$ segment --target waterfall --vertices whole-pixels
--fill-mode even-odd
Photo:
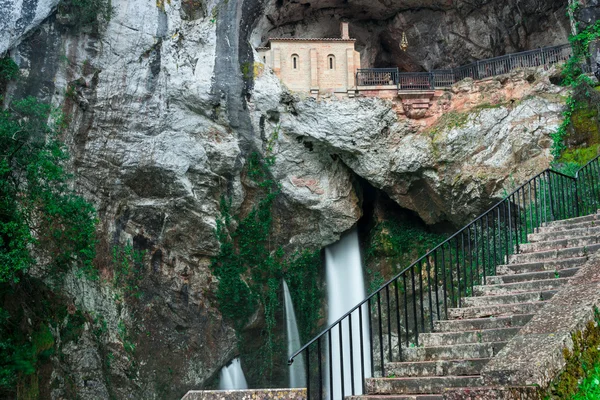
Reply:
[[[248,389],[248,387],[243,371],[241,367],[240,359],[236,357],[232,362],[221,369],[220,375],[219,390],[237,390]]]
[[[353,230],[342,237],[340,241],[326,248],[326,274],[328,305],[328,324],[332,324],[360,302],[364,300],[366,296],[362,264],[357,229]],[[361,369],[360,325],[359,310],[352,312],[352,349],[350,349],[349,318],[342,321],[342,337],[343,349],[340,353],[339,328],[333,328],[331,332],[332,375],[334,388],[333,399],[343,399],[340,386],[342,369],[341,356],[343,356],[344,386],[344,393],[347,397],[351,392],[353,382],[356,394],[362,394],[363,376]],[[371,376],[369,331],[368,308],[365,304],[362,308],[362,321],[363,349],[365,377]],[[350,374],[350,360],[351,355],[354,361],[354,375]],[[329,386],[330,376],[325,381]],[[328,386],[325,393],[330,393]]]
[[[301,348],[301,343],[293,304],[287,283],[283,279],[284,299],[287,339],[287,349],[288,357]],[[289,369],[289,388],[302,388],[306,387],[305,365],[304,363],[303,354],[298,355]]]

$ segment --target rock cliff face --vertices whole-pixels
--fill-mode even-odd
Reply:
[[[73,392],[83,399],[110,398],[177,399],[188,390],[209,386],[221,367],[239,352],[231,322],[223,320],[214,297],[216,282],[210,271],[210,258],[220,250],[215,231],[221,197],[232,198],[232,212],[244,211],[254,200],[252,183],[245,177],[244,166],[252,151],[275,156],[272,172],[283,192],[275,202],[275,238],[287,250],[325,247],[360,219],[362,195],[357,175],[388,194],[400,206],[414,211],[429,224],[448,222],[459,225],[481,211],[513,184],[549,165],[549,134],[557,126],[563,101],[560,90],[549,83],[548,74],[530,71],[482,83],[463,82],[437,101],[429,117],[416,122],[398,114],[398,104],[380,99],[314,99],[288,92],[271,72],[254,63],[251,45],[272,34],[332,35],[339,16],[355,20],[354,31],[361,42],[365,64],[396,62],[410,70],[451,65],[479,57],[565,41],[564,1],[490,2],[402,1],[389,5],[357,2],[345,7],[342,2],[196,1],[149,2],[113,0],[114,15],[98,35],[72,33],[49,13],[55,3],[36,3],[34,17],[15,23],[15,15],[33,10],[33,3],[10,4],[0,10],[0,26],[15,27],[0,33],[0,54],[6,49],[21,68],[22,80],[9,86],[10,96],[34,95],[61,107],[71,120],[67,142],[71,150],[77,188],[97,207],[102,238],[98,266],[105,279],[92,283],[70,275],[62,289],[78,309],[106,320],[107,332],[97,338],[91,319],[83,325],[80,337],[63,348],[63,356],[54,356],[52,376],[44,381],[53,399],[67,398]],[[105,262],[113,246],[129,242],[146,254],[140,298],[123,298],[122,290],[107,283],[112,275]],[[386,47],[406,28],[416,49],[405,59]],[[51,16],[24,39],[23,35],[47,15]],[[136,352],[127,351],[127,341],[136,343]],[[515,28],[507,25],[519,15]],[[532,26],[524,21],[535,15]]]

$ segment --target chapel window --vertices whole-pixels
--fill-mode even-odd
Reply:
[[[293,54],[292,57],[292,69],[294,69],[294,70],[299,68],[299,56],[297,54]]]
[[[335,70],[335,56],[333,55],[328,55],[327,60],[327,66],[329,70]]]

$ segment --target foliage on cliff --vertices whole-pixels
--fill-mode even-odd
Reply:
[[[593,89],[594,84],[593,80],[583,73],[581,66],[591,55],[589,50],[591,43],[600,38],[600,20],[593,25],[589,26],[578,34],[570,37],[570,40],[573,51],[572,57],[568,60],[563,70],[563,84],[573,87],[573,94],[567,99],[567,107],[563,114],[563,122],[556,132],[552,136],[553,143],[552,148],[552,154],[556,161],[566,162],[569,169],[569,160],[559,160],[567,148],[567,138],[572,131],[576,134],[581,126],[583,117],[586,123],[592,122],[584,115],[594,111],[593,108],[597,107],[598,97],[598,93]],[[598,123],[598,115],[596,111],[595,119],[595,123]]]
[[[247,165],[247,177],[258,187],[260,194],[257,201],[246,216],[231,215],[231,204],[225,197],[221,201],[221,217],[217,222],[217,236],[221,244],[219,255],[212,260],[212,271],[220,279],[216,295],[220,311],[233,322],[238,331],[242,331],[259,307],[264,311],[265,327],[262,336],[264,341],[259,362],[262,377],[268,384],[269,376],[273,371],[276,348],[275,338],[276,314],[282,311],[282,306],[279,301],[283,278],[287,281],[294,303],[302,338],[306,341],[314,331],[319,315],[321,295],[317,284],[319,275],[320,257],[318,250],[313,251],[307,250],[286,255],[282,248],[273,246],[272,233],[272,206],[280,192],[279,186],[271,177],[270,166],[275,162],[269,147],[266,157],[262,158],[258,153],[254,153],[249,157]]]
[[[389,265],[393,269],[384,275],[388,279],[410,265],[414,261],[426,253],[445,239],[444,235],[429,232],[426,228],[416,223],[407,223],[392,217],[376,224],[370,233],[365,254],[368,268],[367,273],[369,280],[369,292],[376,290],[385,280],[382,274],[375,270],[376,266]]]
[[[65,166],[68,156],[59,137],[65,125],[61,115],[53,111],[51,107],[32,98],[12,102],[8,108],[0,112],[0,387],[14,386],[16,379],[34,373],[39,358],[46,356],[53,340],[44,322],[37,322],[38,327],[28,336],[23,334],[22,319],[31,308],[26,297],[15,304],[15,295],[32,292],[31,285],[39,285],[24,273],[28,268],[34,267],[51,281],[58,281],[63,272],[75,266],[89,277],[96,277],[92,263],[95,253],[95,213],[93,207],[69,188],[70,175],[66,171]]]
[[[113,13],[113,8],[110,0],[61,0],[58,6],[58,12],[62,19],[63,23],[66,23],[72,26],[77,30],[87,26],[88,27],[96,28],[101,20],[109,21]]]

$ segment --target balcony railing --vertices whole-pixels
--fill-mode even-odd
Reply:
[[[544,48],[506,55],[479,61],[453,69],[437,70],[430,72],[412,73],[414,72],[402,73],[396,68],[385,68],[359,69],[356,74],[356,80],[357,86],[396,86],[398,90],[414,90],[418,91],[448,88],[455,83],[467,78],[478,80],[505,74],[518,68],[541,67],[549,67],[554,64],[566,61],[571,55],[572,50],[570,44]],[[591,69],[586,65],[584,71]]]

